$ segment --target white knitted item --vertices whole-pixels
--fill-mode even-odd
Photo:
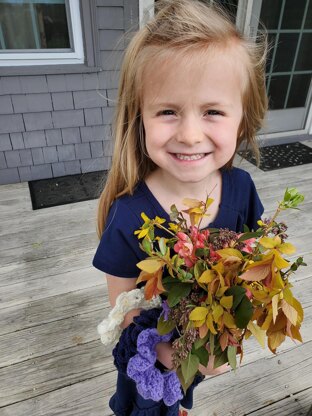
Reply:
[[[122,331],[120,325],[124,320],[125,315],[130,311],[138,308],[146,310],[161,306],[161,300],[160,296],[153,297],[151,300],[147,301],[144,296],[144,288],[139,289],[134,289],[128,292],[123,292],[117,297],[115,306],[110,312],[107,318],[106,318],[98,325],[97,330],[101,337],[101,341],[106,347],[111,346],[117,342]]]

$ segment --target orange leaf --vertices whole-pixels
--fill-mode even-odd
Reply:
[[[199,327],[199,335],[202,340],[205,336],[206,336],[208,332],[208,328],[206,324],[203,324],[203,325]]]
[[[298,314],[295,308],[287,303],[284,298],[281,302],[283,312],[291,323],[291,324],[295,326],[297,323],[298,318]]]
[[[229,339],[228,335],[229,335],[227,331],[223,332],[219,339],[219,341],[222,351],[224,351],[228,344],[228,337]]]
[[[292,334],[291,338],[294,340],[295,339],[299,341],[299,342],[303,342],[300,332],[298,327],[291,325],[290,330],[291,334]]]
[[[147,282],[144,289],[145,297],[148,300],[152,299],[153,297],[165,292],[165,288],[163,287],[162,280],[162,271],[161,269],[156,272],[152,274],[147,274],[147,276],[144,276],[147,281]]]
[[[239,276],[242,280],[253,281],[259,281],[263,280],[269,276],[271,272],[271,268],[273,257],[268,260],[259,262],[257,262],[248,267],[246,271],[241,275]]]
[[[282,310],[281,309],[278,311],[278,315],[274,324],[273,321],[272,321],[267,331],[267,335],[269,335],[275,332],[281,331],[285,331],[285,329],[287,325],[287,319]]]
[[[285,335],[283,331],[279,331],[272,333],[268,338],[268,346],[270,350],[274,353],[275,353],[277,348],[283,343],[285,339]]]

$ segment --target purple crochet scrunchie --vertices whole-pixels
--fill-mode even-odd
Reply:
[[[167,406],[171,406],[179,400],[183,398],[180,382],[175,371],[169,371],[162,373],[159,369],[155,367],[157,356],[155,348],[158,343],[171,341],[172,333],[162,336],[158,334],[157,329],[153,328],[143,330],[139,335],[137,341],[137,354],[130,359],[127,368],[127,375],[136,382],[137,389],[140,395],[145,399],[150,399],[157,401],[163,400]]]
[[[127,373],[127,366],[130,359],[132,357],[137,353],[137,339],[139,335],[144,329],[151,328],[156,328],[157,326],[158,319],[162,311],[160,308],[154,308],[149,310],[142,310],[139,316],[135,317],[132,323],[128,327],[123,330],[121,335],[119,341],[113,350],[114,362],[115,365],[118,370],[119,371],[125,374]]]

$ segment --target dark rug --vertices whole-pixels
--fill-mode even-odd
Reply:
[[[277,145],[264,147],[260,148],[260,164],[259,168],[264,171],[269,171],[284,168],[301,165],[305,164],[312,163],[312,148],[298,142],[293,143]],[[256,161],[252,155],[251,151],[247,150],[248,151],[240,151],[239,154],[247,160],[256,166]]]
[[[29,186],[33,209],[38,209],[84,201],[98,198],[103,188],[106,179],[107,173],[106,171],[100,171],[83,174],[72,175],[55,178],[39,180],[29,182]]]

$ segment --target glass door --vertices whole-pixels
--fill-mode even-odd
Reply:
[[[249,30],[256,32],[263,24],[267,30],[270,47],[270,51],[266,69],[267,77],[267,88],[269,99],[269,109],[266,126],[263,133],[268,133],[305,130],[307,118],[311,103],[312,48],[312,0],[254,0],[247,4],[251,11],[249,18]],[[248,27],[248,22],[245,20],[245,28]],[[248,19],[248,12],[246,18]]]

